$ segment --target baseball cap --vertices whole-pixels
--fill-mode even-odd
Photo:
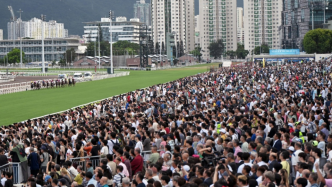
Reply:
[[[288,149],[288,150],[293,151],[295,151],[294,147],[292,146],[291,145]]]
[[[220,133],[221,132],[223,133],[226,134],[226,130],[225,129],[221,129]]]
[[[44,180],[45,184],[50,178],[51,180],[51,176],[49,175],[47,175]]]
[[[188,173],[190,171],[190,167],[188,165],[184,165],[183,167]]]
[[[135,137],[139,138],[140,140],[141,138],[141,137],[138,133]]]

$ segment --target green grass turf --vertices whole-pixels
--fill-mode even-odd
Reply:
[[[184,68],[172,69],[153,71],[131,71],[129,76],[101,80],[76,84],[76,87],[71,87],[52,89],[46,89],[22,92],[4,95],[0,95],[0,125],[7,125],[29,119],[65,110],[80,105],[109,97],[149,86],[174,80],[184,77],[207,71],[207,66],[217,65],[213,64],[207,65],[200,65]]]

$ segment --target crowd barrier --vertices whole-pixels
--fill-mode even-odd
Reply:
[[[2,174],[4,172],[11,172],[13,177],[13,184],[18,184],[23,182],[24,180],[22,171],[22,167],[20,162],[10,162],[2,166],[0,166],[0,174]],[[29,166],[28,169],[28,178],[31,175],[30,168]]]
[[[76,167],[78,166],[82,166],[83,171],[87,172],[86,171],[88,170],[87,166],[87,162],[91,162],[94,169],[100,165],[100,160],[103,159],[100,155],[98,156],[89,156],[81,157],[71,158],[70,161],[74,164],[72,165]],[[142,153],[141,154],[144,159],[144,166],[146,166],[146,162],[148,158],[148,155],[152,153],[150,149],[149,151],[142,151]],[[159,153],[162,150],[158,150]],[[105,159],[107,158],[105,157],[104,157]]]
[[[100,161],[101,157],[100,155],[98,156],[91,156],[81,157],[71,158],[70,160],[73,164],[75,166],[80,166],[78,165],[82,166],[84,172],[85,170],[85,172],[89,169],[86,166],[87,162],[91,162],[92,163],[92,167],[95,168],[99,166],[100,165]]]

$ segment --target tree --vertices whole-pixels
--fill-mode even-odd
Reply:
[[[227,50],[226,55],[230,56],[230,59],[234,59],[235,55],[236,57],[236,52],[232,50],[229,51],[228,52]]]
[[[237,58],[242,59],[244,59],[249,53],[249,51],[244,49],[244,45],[240,44],[238,44],[237,47],[236,54]]]
[[[85,53],[88,56],[95,56],[95,43],[96,45],[96,56],[98,56],[98,41],[97,43],[95,42],[90,42],[87,47]],[[100,50],[101,56],[109,56],[110,54],[110,45],[108,41],[104,41],[100,42]]]
[[[306,52],[307,53],[329,53],[331,52],[332,44],[332,31],[327,29],[322,29],[318,28],[320,29],[315,29],[310,31],[305,34],[303,42],[304,49]]]
[[[269,53],[269,46],[267,44],[263,44],[260,46],[256,46],[254,49],[254,53],[255,55],[259,55],[262,53],[260,52],[265,53]]]
[[[139,44],[135,43],[132,43],[128,41],[119,41],[115,43],[113,43],[112,47],[114,52],[115,50],[116,52],[116,54],[119,55],[124,55],[128,53],[129,54],[136,54],[140,49],[140,48]]]
[[[56,65],[56,60],[53,60],[52,63],[52,67]]]
[[[202,55],[200,51],[201,51],[201,48],[200,47],[196,47],[195,50],[194,50],[189,53],[193,55],[200,60],[199,61],[199,63]]]
[[[68,49],[65,53],[65,55],[66,63],[70,63],[74,62],[77,55],[75,52],[74,48],[70,48],[72,49]]]
[[[215,42],[210,43],[210,46],[209,44],[208,48],[210,51],[210,56],[214,57],[214,59],[220,58],[224,51],[224,45],[222,40],[220,39],[219,39]]]
[[[20,63],[20,49],[16,48],[14,49],[8,53],[8,63],[11,64],[16,63]],[[22,52],[22,58],[24,59],[25,54],[26,53]]]

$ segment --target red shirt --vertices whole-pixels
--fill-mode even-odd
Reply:
[[[141,155],[137,155],[132,161],[131,163],[132,175],[134,175],[138,172],[142,171],[143,167],[143,159]]]

